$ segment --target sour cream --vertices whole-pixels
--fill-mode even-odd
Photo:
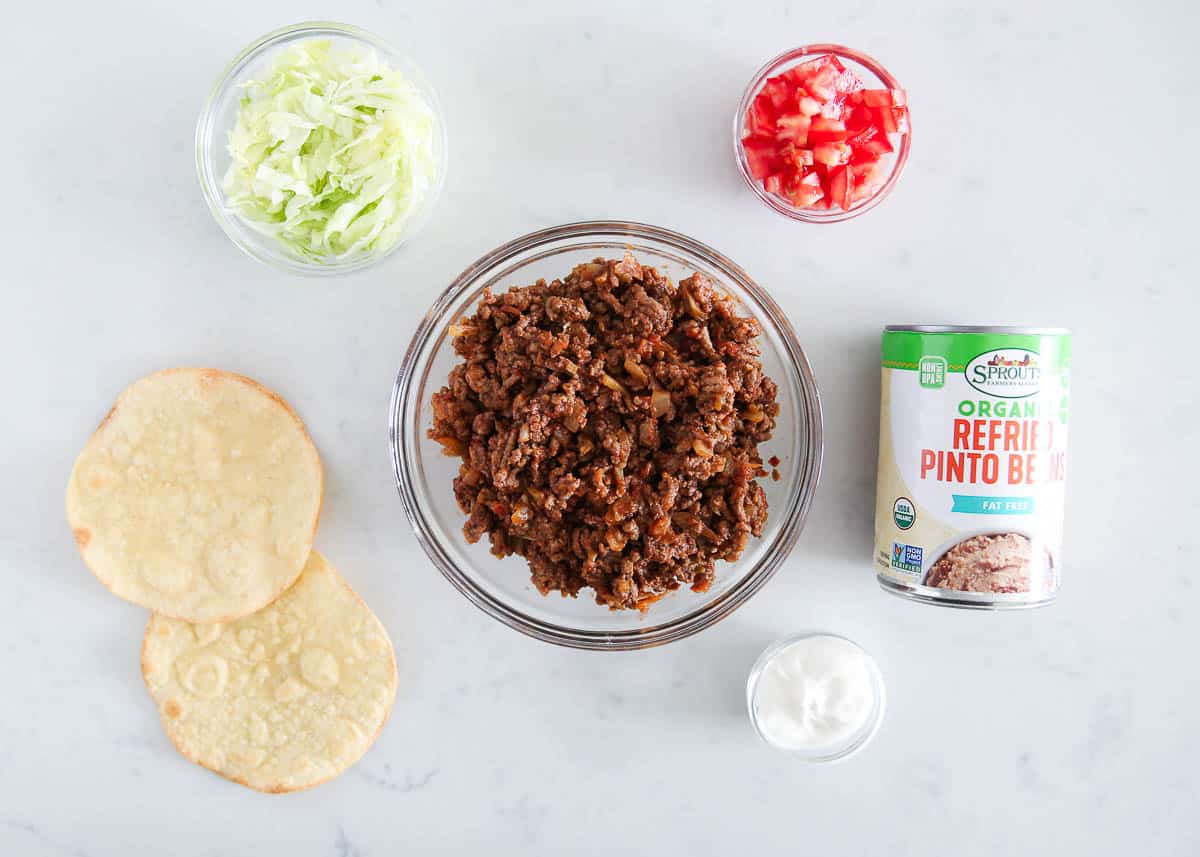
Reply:
[[[877,667],[866,651],[849,640],[832,634],[811,634],[785,640],[766,650],[751,674],[748,686],[748,701],[751,719],[760,735],[767,743],[779,749],[797,752],[814,761],[832,761],[860,749],[873,735],[882,717],[884,702],[884,686]]]

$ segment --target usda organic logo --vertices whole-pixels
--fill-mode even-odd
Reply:
[[[893,506],[893,518],[896,525],[902,530],[906,530],[912,527],[915,521],[915,507],[911,500],[905,497],[900,497],[895,502]]]

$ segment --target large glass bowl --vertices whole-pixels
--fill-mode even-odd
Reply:
[[[819,478],[822,454],[822,414],[813,374],[788,320],[770,296],[737,265],[718,252],[681,234],[643,224],[619,222],[584,222],[552,228],[521,237],[494,250],[468,267],[437,300],[418,327],[396,380],[390,410],[390,442],[398,488],[419,542],[443,575],[475,605],[511,627],[542,640],[575,648],[617,650],[644,648],[681,639],[711,625],[731,613],[764,585],[790,552],[800,533]],[[453,499],[452,484],[461,460],[447,455],[426,433],[432,422],[431,396],[443,386],[457,359],[446,327],[472,311],[485,288],[498,290],[566,276],[575,265],[600,257],[619,257],[629,248],[643,264],[656,266],[676,281],[696,271],[705,273],[763,327],[760,343],[764,372],[777,383],[780,413],[773,438],[759,448],[764,460],[778,456],[780,479],[762,479],[770,506],[763,537],[751,540],[736,563],[717,562],[714,585],[702,594],[683,588],[659,600],[646,611],[612,611],[596,603],[587,589],[576,598],[540,595],[531,583],[527,561],[516,555],[501,560],[490,554],[487,539],[468,545],[461,530],[466,518]]]
[[[218,224],[237,247],[251,257],[280,270],[308,276],[332,276],[358,271],[377,263],[407,243],[426,225],[439,199],[445,181],[447,150],[445,122],[432,86],[411,59],[375,35],[354,26],[334,22],[314,21],[287,26],[262,36],[240,52],[222,72],[209,95],[196,125],[196,158],[197,175],[207,203]],[[295,43],[314,39],[329,40],[337,49],[349,46],[371,50],[390,66],[400,71],[413,84],[434,113],[436,124],[434,146],[437,174],[398,242],[382,252],[367,252],[344,258],[315,261],[287,252],[273,236],[262,234],[227,204],[222,182],[231,160],[227,148],[229,130],[235,126],[243,92],[241,84],[262,74],[281,50]]]

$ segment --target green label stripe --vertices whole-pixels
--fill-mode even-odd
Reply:
[[[910,331],[884,331],[882,338],[882,365],[887,368],[917,371],[923,357],[943,357],[947,362],[949,372],[962,372],[966,364],[979,354],[996,349],[1019,348],[1037,352],[1043,367],[1050,370],[1065,371],[1070,367],[1071,340],[1069,335],[1000,334],[986,333],[929,333]]]
[[[967,495],[953,494],[952,512],[986,515],[1019,515],[1032,514],[1034,510],[1034,497],[1011,497]]]

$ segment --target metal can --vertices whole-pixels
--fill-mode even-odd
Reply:
[[[1061,579],[1071,345],[1070,331],[1056,328],[890,325],[883,331],[881,410],[874,559],[879,582],[885,590],[926,603],[985,609],[1041,606],[1056,598]]]

